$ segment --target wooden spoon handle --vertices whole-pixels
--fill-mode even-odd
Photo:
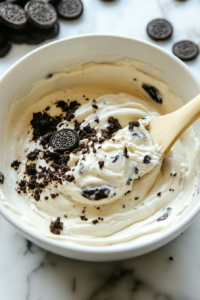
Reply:
[[[149,131],[152,138],[154,144],[158,144],[162,146],[160,153],[161,155],[166,156],[169,151],[173,145],[186,129],[200,117],[200,94],[192,100],[181,108],[174,112],[163,116],[153,118],[150,124],[150,129]]]

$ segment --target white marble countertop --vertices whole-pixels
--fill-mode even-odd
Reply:
[[[0,215],[0,299],[9,300],[80,300],[200,300],[200,216],[197,217],[189,228],[175,240],[162,248],[144,256],[124,261],[105,263],[92,263],[77,261],[57,256],[39,248],[26,240]],[[83,0],[84,6],[84,13],[80,19],[73,21],[60,21],[61,27],[58,39],[88,33],[106,33],[124,35],[139,38],[150,41],[146,33],[146,26],[149,21],[158,17],[164,17],[173,23],[174,30],[173,37],[168,41],[156,43],[171,52],[174,42],[184,39],[190,39],[200,45],[200,0],[194,0],[179,1],[173,0],[118,0],[106,3],[100,0]],[[0,76],[15,62],[24,55],[38,46],[14,45],[8,56],[0,60]],[[200,78],[200,56],[194,61],[187,63],[193,72]],[[173,260],[168,259],[171,255]]]

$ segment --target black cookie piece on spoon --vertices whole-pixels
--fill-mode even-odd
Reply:
[[[71,150],[75,148],[79,145],[79,139],[78,135],[76,131],[72,129],[63,129],[53,134],[50,140],[50,146],[58,151],[62,151]]]
[[[199,47],[194,43],[190,41],[186,40],[178,42],[173,46],[173,51],[174,55],[175,55],[179,58],[184,61],[188,61],[193,59],[196,58],[199,53]]]
[[[147,26],[147,34],[153,39],[158,41],[161,40],[165,40],[172,36],[173,31],[173,27],[172,27],[171,23],[164,19],[154,19],[156,20],[152,20]]]
[[[75,19],[81,16],[83,12],[83,3],[79,0],[60,0],[57,5],[56,8],[58,13],[60,17],[71,20],[74,19]]]
[[[104,186],[89,186],[91,187],[86,187],[82,189],[82,195],[90,200],[99,200],[107,198],[110,192],[110,189],[108,187]]]
[[[5,25],[11,28],[20,29],[25,27],[27,23],[27,19],[26,14],[22,7],[19,6],[19,5],[7,2],[4,2],[0,4],[0,21]]]
[[[30,1],[25,5],[25,9],[27,16],[27,17],[30,23],[39,28],[47,29],[52,28],[57,21],[57,13],[55,9],[50,3],[43,1],[38,1],[32,0],[34,1]]]

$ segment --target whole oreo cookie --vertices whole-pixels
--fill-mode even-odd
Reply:
[[[25,5],[25,9],[27,16],[27,17],[30,22],[31,23],[37,27],[45,29],[48,29],[53,27],[57,20],[57,14],[55,9],[50,3],[42,1],[38,1],[32,0],[34,1],[30,1]]]
[[[11,44],[6,38],[4,41],[0,46],[0,58],[2,58],[7,55],[11,48]]]
[[[186,41],[181,41],[175,44],[174,43],[173,49],[173,53],[179,58],[184,61],[192,60],[192,59],[196,58],[199,53],[199,47],[194,43],[190,41],[184,40]]]
[[[107,198],[110,192],[110,189],[106,186],[89,186],[91,187],[86,187],[82,189],[82,195],[90,200],[99,200]]]
[[[79,0],[60,0],[57,5],[56,7],[57,11],[60,16],[61,17],[67,19],[75,19],[81,16],[83,12],[83,5],[81,1]]]
[[[19,29],[23,28],[25,27],[27,23],[27,19],[26,14],[22,7],[19,6],[19,5],[7,2],[3,2],[0,6],[0,21],[5,25],[12,28]]]
[[[79,145],[79,139],[78,135],[76,131],[72,129],[63,129],[53,134],[50,140],[50,146],[55,149],[58,150],[62,151],[71,150],[75,148]]]
[[[147,26],[147,32],[150,37],[155,40],[163,40],[167,39],[172,35],[173,29],[172,25],[167,20],[163,19],[154,19],[156,20],[152,20]]]

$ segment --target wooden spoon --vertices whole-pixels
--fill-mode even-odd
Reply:
[[[167,155],[171,148],[178,139],[190,125],[196,121],[200,116],[200,94],[192,100],[181,108],[174,112],[163,116],[153,118],[150,123],[150,127],[149,132],[155,145],[156,143],[162,147],[160,151],[162,158]]]

